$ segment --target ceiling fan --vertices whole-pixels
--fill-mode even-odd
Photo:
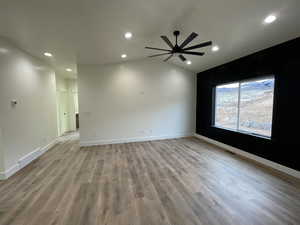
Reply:
[[[165,53],[152,55],[148,57],[154,57],[166,55],[170,55],[163,61],[167,61],[175,55],[179,55],[178,56],[182,61],[186,61],[186,58],[182,55],[185,54],[202,56],[206,53],[202,52],[187,51],[190,50],[200,48],[212,45],[212,41],[209,41],[199,44],[184,48],[192,41],[192,40],[198,36],[198,34],[194,32],[193,32],[187,37],[185,41],[183,41],[179,46],[177,41],[179,34],[180,36],[180,31],[174,31],[173,33],[175,37],[176,40],[174,46],[170,41],[167,36],[161,36],[161,37],[171,49],[165,49],[149,47],[144,47],[147,49],[157,50],[167,52]]]

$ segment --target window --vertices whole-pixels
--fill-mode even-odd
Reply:
[[[274,86],[274,77],[267,77],[254,80],[250,80],[237,82],[216,86],[215,91],[215,118],[214,125],[217,127],[224,128],[247,133],[271,137],[273,104]]]

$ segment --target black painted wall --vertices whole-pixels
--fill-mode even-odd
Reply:
[[[300,50],[300,37],[293,40],[253,54],[203,72],[199,73],[197,77],[197,126],[196,131],[197,133],[243,150],[300,171],[300,131]],[[275,75],[273,123],[271,140],[213,127],[213,88],[219,84],[251,78],[258,77],[265,75]]]

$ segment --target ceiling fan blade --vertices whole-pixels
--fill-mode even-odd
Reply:
[[[208,46],[212,45],[212,41],[207,41],[209,42],[206,42],[196,45],[183,49],[184,51],[194,49]]]
[[[182,61],[186,61],[186,58],[182,55],[178,55],[178,56]]]
[[[174,47],[172,43],[170,41],[167,36],[161,36],[161,37],[168,45],[172,50]]]
[[[180,53],[194,55],[202,56],[206,53],[202,52],[193,52],[183,51]]]
[[[173,54],[169,56],[164,60],[166,62],[167,61],[172,57],[173,57]]]
[[[147,49],[158,50],[162,51],[166,51],[170,52],[172,50],[163,49],[150,47],[144,47]]]
[[[148,56],[149,57],[153,57],[165,55],[171,54],[173,53],[161,53],[163,54],[159,54]]]
[[[199,35],[198,34],[194,32],[190,34],[186,39],[180,46],[180,48],[182,48],[186,46],[188,44],[195,38]]]

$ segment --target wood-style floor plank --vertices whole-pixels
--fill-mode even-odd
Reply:
[[[243,224],[248,225],[273,224],[300,224],[300,181],[296,179],[250,162],[229,153],[223,150],[194,138],[189,138],[144,142],[97,146],[80,148],[77,139],[71,138],[64,140],[32,163],[7,180],[0,182],[0,225],[153,225],[231,225]]]

